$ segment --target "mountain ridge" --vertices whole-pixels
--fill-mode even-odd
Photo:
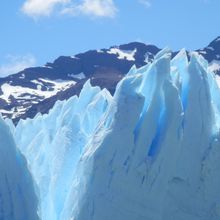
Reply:
[[[131,42],[117,46],[113,46],[108,49],[91,50],[71,56],[60,56],[52,62],[45,63],[45,66],[28,68],[16,73],[0,79],[0,111],[4,118],[12,118],[16,124],[19,119],[32,118],[39,112],[47,113],[53,106],[57,100],[63,100],[79,94],[83,85],[87,79],[90,79],[93,86],[99,86],[102,88],[107,88],[113,95],[116,85],[120,81],[134,64],[138,68],[152,62],[155,56],[161,49],[156,46],[151,44],[147,45],[140,42]],[[217,37],[206,47],[196,50],[195,51],[202,55],[209,63],[210,69],[220,76],[220,37]],[[172,52],[172,58],[179,52]],[[188,58],[191,52],[192,51],[187,51]]]

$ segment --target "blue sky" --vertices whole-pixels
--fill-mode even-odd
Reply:
[[[42,65],[48,61],[52,61],[57,57],[61,55],[71,55],[91,49],[108,48],[109,46],[121,44],[133,41],[138,41],[154,44],[161,48],[167,46],[174,50],[182,48],[195,49],[203,47],[216,37],[220,35],[220,0],[15,0],[11,1],[0,1],[0,25],[1,29],[0,38],[0,76],[15,72],[29,66]]]

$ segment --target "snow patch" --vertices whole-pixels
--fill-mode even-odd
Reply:
[[[70,58],[75,59],[80,59],[78,57],[74,56],[70,56]]]
[[[107,52],[107,53],[112,54],[116,54],[119,60],[120,59],[126,59],[130,61],[135,61],[135,60],[134,56],[137,50],[137,49],[132,50],[134,51],[125,50],[121,50],[118,48],[112,48],[108,51]]]
[[[209,65],[208,69],[212,72],[216,72],[220,70],[220,61],[216,60],[213,60]]]
[[[200,54],[204,54],[204,55],[208,53],[205,51],[199,51]]]
[[[209,46],[209,47],[206,48],[213,51],[214,51],[214,48]]]
[[[220,89],[220,76],[219,75],[215,75],[215,78],[218,86]]]
[[[27,88],[29,87],[15,86],[6,83],[1,86],[1,89],[3,93],[0,97],[1,98],[8,102],[10,102],[9,99],[10,96],[12,96],[17,99],[23,99],[25,94],[30,94],[28,95],[35,96],[43,98],[42,99],[51,97],[52,96],[56,94],[57,94],[57,92],[64,90],[76,84],[76,82],[74,81],[51,80],[39,78],[40,81],[36,80],[33,80],[31,81],[37,84],[37,89]],[[46,91],[42,91],[41,89],[43,85],[42,81],[43,82],[50,83],[53,85]]]
[[[86,78],[85,74],[82,72],[78,74],[68,74],[69,77],[75,78],[81,80]]]

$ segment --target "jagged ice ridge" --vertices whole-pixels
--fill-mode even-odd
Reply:
[[[101,90],[97,87],[91,87],[89,80],[85,85],[79,97],[75,96],[66,101],[56,103],[53,109],[46,115],[38,115],[33,119],[21,120],[16,127],[9,120],[5,120],[10,127],[18,148],[26,158],[37,189],[39,218],[43,220],[135,220],[220,220],[220,174],[220,92],[213,73],[208,68],[208,63],[199,55],[193,52],[189,62],[184,49],[171,60],[171,51],[164,49],[157,55],[152,63],[139,69],[134,66],[118,85],[113,98],[107,90]]]

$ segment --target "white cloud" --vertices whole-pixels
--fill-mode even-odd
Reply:
[[[143,5],[147,8],[151,7],[151,2],[148,0],[138,0],[139,3]]]
[[[77,15],[85,15],[95,17],[107,17],[114,18],[117,12],[117,9],[113,1],[114,0],[83,0],[80,4],[76,5],[73,5],[62,10],[62,14],[67,14],[76,16]]]
[[[113,0],[82,0],[78,1],[72,0],[26,0],[22,7],[22,11],[27,15],[36,19],[37,18],[44,16],[49,16],[53,13],[54,13],[56,8],[60,13],[61,14],[66,14],[75,16],[82,15],[90,16],[95,17],[109,17],[111,18],[115,16],[117,12],[117,9],[115,5]]]
[[[36,60],[34,56],[30,54],[22,56],[20,56],[8,55],[6,58],[6,64],[4,64],[0,65],[0,76],[3,77],[12,74],[16,73],[25,69],[26,68],[33,66],[36,64]]]
[[[71,2],[71,0],[26,0],[23,5],[22,8],[23,13],[24,13],[29,16],[36,18],[42,16],[49,16],[54,11],[55,7],[60,5],[64,5]]]

